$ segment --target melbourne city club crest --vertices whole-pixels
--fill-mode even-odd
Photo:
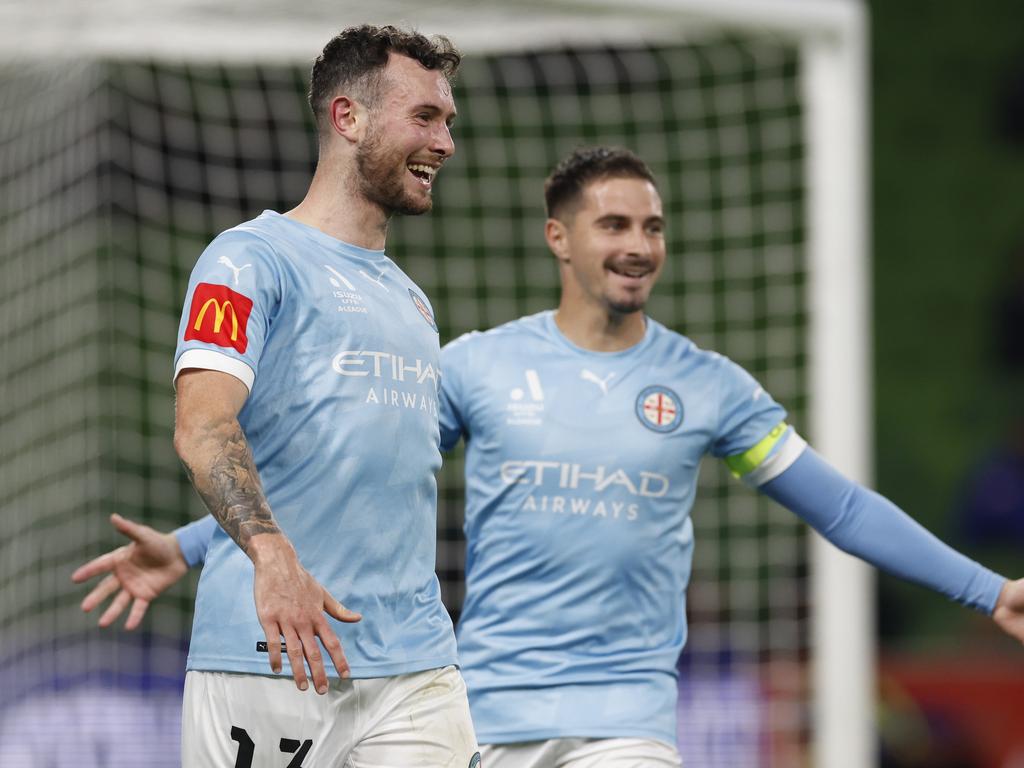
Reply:
[[[417,310],[428,324],[435,332],[439,331],[431,311],[425,300],[410,288],[409,291],[410,296]]]
[[[667,433],[673,431],[683,422],[683,408],[680,398],[671,390],[666,387],[656,385],[645,388],[639,395],[636,402],[636,414],[641,423],[648,428],[656,432]]]

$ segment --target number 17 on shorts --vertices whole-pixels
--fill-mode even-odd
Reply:
[[[182,724],[182,764],[191,768],[401,768],[482,768],[470,718],[464,682],[454,666],[391,677],[356,680],[331,679],[328,694],[321,696],[312,691],[299,692],[291,678],[232,673],[189,671],[186,677]]]

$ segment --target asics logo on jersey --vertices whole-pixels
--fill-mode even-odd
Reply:
[[[388,379],[399,382],[413,381],[419,385],[429,380],[437,389],[439,382],[439,373],[432,363],[418,359],[408,360],[402,356],[387,352],[359,350],[347,350],[339,353],[333,358],[332,365],[333,370],[342,376],[353,377],[364,377],[371,376],[382,379]]]
[[[240,267],[235,266],[229,257],[225,256],[220,256],[217,262],[231,269],[234,275],[234,283],[237,287],[239,283],[239,275],[241,271],[252,266],[251,264],[245,264]]]
[[[381,281],[386,272],[386,269],[380,270],[376,278],[372,278],[363,270],[359,270],[359,274],[380,287],[386,292],[390,293],[390,290]]]
[[[668,493],[670,485],[669,478],[660,474],[641,470],[632,476],[622,468],[607,468],[603,464],[589,469],[582,464],[537,460],[505,461],[500,468],[501,479],[507,484],[523,484],[539,486],[546,483],[562,489],[571,490],[583,488],[601,492],[613,486],[624,488],[632,495],[659,499]]]
[[[604,395],[608,395],[608,385],[612,378],[614,378],[616,374],[614,372],[609,374],[602,379],[592,372],[587,369],[583,369],[580,374],[582,379],[598,386]]]

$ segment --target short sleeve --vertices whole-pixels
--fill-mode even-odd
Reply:
[[[469,362],[470,340],[477,332],[471,332],[456,339],[443,347],[440,354],[441,378],[439,420],[441,440],[441,450],[446,451],[453,449],[464,435],[468,434],[465,395],[463,383],[467,377]]]
[[[249,232],[230,229],[214,240],[199,258],[191,276],[180,323],[175,357],[174,380],[187,367],[221,371],[237,377],[251,391],[270,324],[282,300],[281,274],[271,246],[258,236]]]
[[[749,484],[759,486],[781,473],[799,456],[806,444],[785,421],[787,416],[785,409],[770,396],[748,372],[723,356],[720,360],[719,381],[720,402],[718,427],[711,450],[712,455],[724,459],[731,472]]]

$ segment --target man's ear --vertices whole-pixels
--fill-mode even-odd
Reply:
[[[328,112],[332,133],[340,136],[351,142],[357,142],[364,132],[368,121],[368,111],[364,105],[349,96],[340,95],[333,98],[330,102]]]
[[[545,224],[545,239],[549,248],[556,258],[561,263],[569,263],[568,234],[566,225],[560,220],[553,218],[548,218]]]

